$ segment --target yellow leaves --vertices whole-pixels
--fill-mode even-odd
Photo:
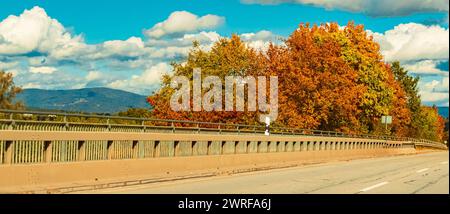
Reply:
[[[3,109],[19,109],[23,108],[23,103],[21,102],[14,102],[15,96],[23,90],[19,87],[15,86],[12,73],[7,73],[3,71],[0,70],[0,108]]]
[[[410,132],[411,112],[408,107],[406,94],[404,88],[396,80],[390,67],[382,61],[382,56],[379,51],[379,45],[365,32],[364,26],[349,22],[345,28],[341,28],[335,23],[318,25],[301,24],[285,41],[283,45],[270,44],[268,50],[262,53],[246,46],[237,35],[233,34],[230,38],[223,38],[214,44],[210,51],[202,51],[196,45],[190,52],[186,63],[180,64],[174,64],[174,74],[186,76],[192,78],[192,69],[200,66],[205,75],[215,75],[222,78],[230,74],[242,76],[248,75],[255,76],[278,76],[279,84],[279,112],[276,124],[283,126],[311,129],[338,130],[353,133],[377,133],[384,130],[379,129],[379,116],[388,114],[393,116],[392,133],[399,136],[406,136]],[[169,107],[168,100],[172,92],[166,84],[160,92],[150,97],[155,103],[155,109],[153,113],[156,117],[176,119],[191,119],[214,122],[257,124],[257,114],[253,112],[172,112]],[[170,77],[164,77],[164,84],[169,81]]]

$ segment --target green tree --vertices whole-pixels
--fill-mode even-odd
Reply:
[[[118,116],[127,117],[146,118],[148,118],[152,115],[150,115],[150,111],[149,109],[141,108],[131,108],[124,111],[120,112],[119,111]]]
[[[364,132],[373,132],[379,123],[379,118],[383,115],[388,115],[393,106],[394,92],[392,85],[389,85],[389,77],[391,72],[384,62],[380,50],[379,45],[366,32],[363,25],[356,25],[352,22],[349,22],[345,28],[343,29],[344,37],[339,37],[338,41],[341,45],[343,57],[351,67],[357,71],[358,75],[357,83],[361,84],[367,88],[360,102],[360,108],[362,112],[359,117],[363,126],[361,126],[367,130],[360,130]]]
[[[421,107],[421,100],[420,96],[418,92],[418,87],[419,77],[413,77],[409,75],[407,70],[402,67],[398,61],[391,63],[391,69],[395,76],[396,81],[400,83],[402,87],[406,94],[408,102],[407,103],[409,109],[411,113],[411,122],[409,126],[409,136],[414,137],[419,137],[421,132],[417,130],[423,129],[423,118],[424,113]]]
[[[444,121],[437,111],[437,108],[435,107],[422,106],[420,109],[421,109],[418,113],[419,116],[416,122],[417,123],[417,127],[415,136],[416,138],[433,140],[434,141],[442,141],[443,139],[442,140],[444,133]]]

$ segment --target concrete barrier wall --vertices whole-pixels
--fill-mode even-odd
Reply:
[[[284,152],[301,151],[341,150],[354,149],[400,148],[404,142],[398,141],[390,141],[371,139],[332,137],[302,136],[270,136],[246,134],[203,134],[181,133],[150,133],[128,132],[96,132],[46,131],[0,130],[0,164],[33,164],[47,162],[65,162],[146,158],[159,157],[191,156],[204,155],[235,154]]]
[[[252,169],[267,166],[278,166],[289,163],[299,164],[364,157],[411,153],[415,152],[414,144],[409,142],[354,138],[307,136],[291,136],[273,135],[269,136],[254,134],[216,134],[121,132],[46,131],[0,130],[0,155],[1,159],[0,170],[0,192],[16,192],[54,186],[66,187],[80,185],[88,185],[126,180],[135,180],[197,174],[201,172],[218,173],[236,168]]]
[[[208,173],[219,174],[238,169],[245,169],[249,170],[267,167],[279,167],[288,165],[299,164],[314,163],[337,160],[345,160],[366,157],[380,156],[415,153],[414,149],[379,148],[368,150],[364,149],[344,150],[323,150],[288,152],[280,152],[258,153],[223,155],[187,156],[169,157],[163,157],[140,159],[88,161],[84,162],[52,163],[30,164],[4,165],[0,165],[0,193],[33,191],[46,189],[47,190],[81,186],[90,187],[94,188],[102,184],[115,183],[122,181],[137,181],[145,179],[152,179],[182,176]]]

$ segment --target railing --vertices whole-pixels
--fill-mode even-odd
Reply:
[[[88,114],[81,114],[54,112],[11,110],[0,109],[0,129],[25,130],[41,130],[64,131],[134,131],[139,132],[149,129],[163,131],[178,132],[182,133],[188,131],[195,133],[200,133],[205,132],[209,133],[214,132],[219,134],[224,133],[234,133],[238,134],[243,133],[247,134],[252,133],[259,134],[264,133],[265,126],[259,125],[251,125],[222,123],[161,119],[145,118],[115,116]],[[327,136],[360,138],[403,141],[408,141],[426,144],[442,144],[430,140],[381,135],[361,134],[349,134],[341,132],[283,127],[271,127],[271,134],[280,135],[294,135]],[[83,122],[78,121],[83,120]]]
[[[16,130],[41,131],[62,132],[67,133],[80,132],[117,133],[115,132],[146,133],[205,134],[220,136],[230,135],[245,136],[263,136],[265,126],[251,125],[169,120],[98,115],[77,114],[10,110],[0,110],[0,130]],[[79,161],[82,154],[84,160],[124,159],[138,157],[155,157],[155,148],[159,149],[159,156],[167,156],[174,155],[177,147],[180,154],[193,155],[197,149],[197,154],[204,154],[206,150],[218,145],[210,140],[205,140],[200,143],[193,141],[176,144],[177,140],[163,141],[156,139],[143,140],[138,142],[132,139],[118,140],[113,139],[89,140],[81,142],[80,140],[55,139],[50,142],[45,140],[18,140],[10,143],[0,139],[0,163],[8,162],[13,163],[36,163],[48,161],[53,162]],[[338,132],[280,127],[271,127],[271,136],[300,137],[304,136],[348,138],[354,138],[357,144],[359,139],[370,139],[374,142],[397,141],[411,142],[415,146],[420,146],[444,149],[447,147],[443,144],[425,140],[419,140],[411,138],[398,138],[390,136],[381,136],[361,134],[354,135]],[[237,152],[238,143],[234,141],[224,144],[221,152],[229,143]],[[51,152],[47,151],[50,143],[52,147]],[[298,142],[289,138],[286,142]],[[80,151],[81,144],[84,149],[81,155]],[[347,140],[340,143],[352,143]],[[5,158],[7,151],[11,153]]]

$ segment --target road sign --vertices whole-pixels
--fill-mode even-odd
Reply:
[[[392,122],[392,116],[382,116],[381,119],[381,123],[386,124],[391,124]]]

